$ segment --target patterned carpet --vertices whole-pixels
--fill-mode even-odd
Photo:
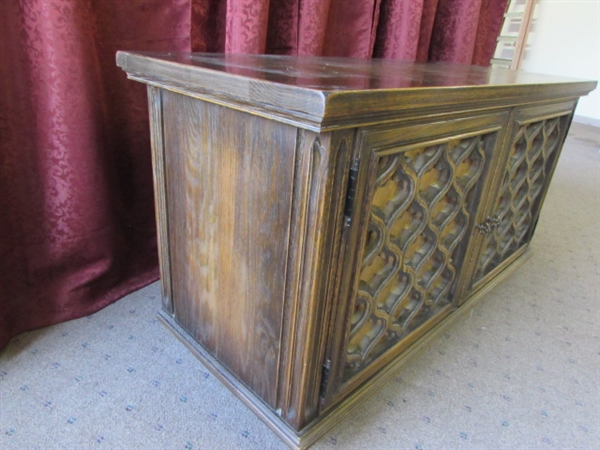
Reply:
[[[463,322],[457,325],[317,443],[313,449],[600,449],[600,313],[599,309],[600,207],[600,129],[574,123],[558,167],[533,241],[534,256],[515,274],[497,287]],[[21,335],[0,353],[0,448],[4,450],[107,449],[181,450],[212,449],[282,449],[286,448],[246,407],[231,394],[157,321],[155,313],[160,304],[158,283],[132,294],[92,316]]]

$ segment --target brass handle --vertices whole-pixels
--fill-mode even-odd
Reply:
[[[491,229],[488,223],[486,222],[474,226],[479,232],[480,234],[484,235],[488,234],[491,230]]]
[[[484,222],[476,225],[475,227],[479,232],[481,234],[486,235],[495,229],[500,225],[500,220],[497,216],[493,216],[493,217],[488,216]]]

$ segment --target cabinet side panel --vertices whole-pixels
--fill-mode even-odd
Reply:
[[[282,316],[294,166],[295,128],[220,106],[170,92],[163,92],[168,217],[169,221],[173,299],[175,320],[199,343],[268,404],[274,408],[276,399]]]

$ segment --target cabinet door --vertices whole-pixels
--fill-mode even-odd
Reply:
[[[482,216],[478,228],[483,237],[480,251],[477,258],[471,285],[473,291],[478,290],[522,254],[531,240],[545,195],[571,121],[574,102],[553,105],[516,109],[513,114],[511,135],[507,143],[505,159],[500,163],[497,175],[499,185],[488,212]]]
[[[336,402],[390,361],[453,308],[453,300],[463,261],[470,239],[480,197],[487,182],[487,172],[501,138],[501,131],[507,120],[508,112],[428,123],[375,129],[358,130],[355,171],[349,177],[356,180],[356,197],[347,218],[348,225],[345,237],[346,254],[342,272],[338,314],[334,319],[332,345],[326,367],[329,371],[324,400],[325,407]]]

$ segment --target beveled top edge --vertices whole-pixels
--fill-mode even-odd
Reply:
[[[502,69],[447,63],[419,63],[395,60],[265,55],[190,53],[117,52],[117,64],[127,72],[129,77],[143,82],[177,90],[214,101],[276,116],[286,116],[292,121],[305,122],[311,128],[320,127],[321,121],[335,122],[335,117],[349,116],[356,117],[372,114],[386,114],[395,109],[410,109],[420,104],[434,106],[442,96],[446,105],[503,100],[511,101],[574,97],[585,95],[596,87],[597,82]]]
[[[263,81],[325,92],[389,89],[405,89],[445,87],[504,86],[522,84],[547,84],[585,82],[584,80],[505,69],[439,62],[421,63],[398,60],[301,56],[231,54],[131,52],[131,54],[177,64],[201,71],[208,70]]]

